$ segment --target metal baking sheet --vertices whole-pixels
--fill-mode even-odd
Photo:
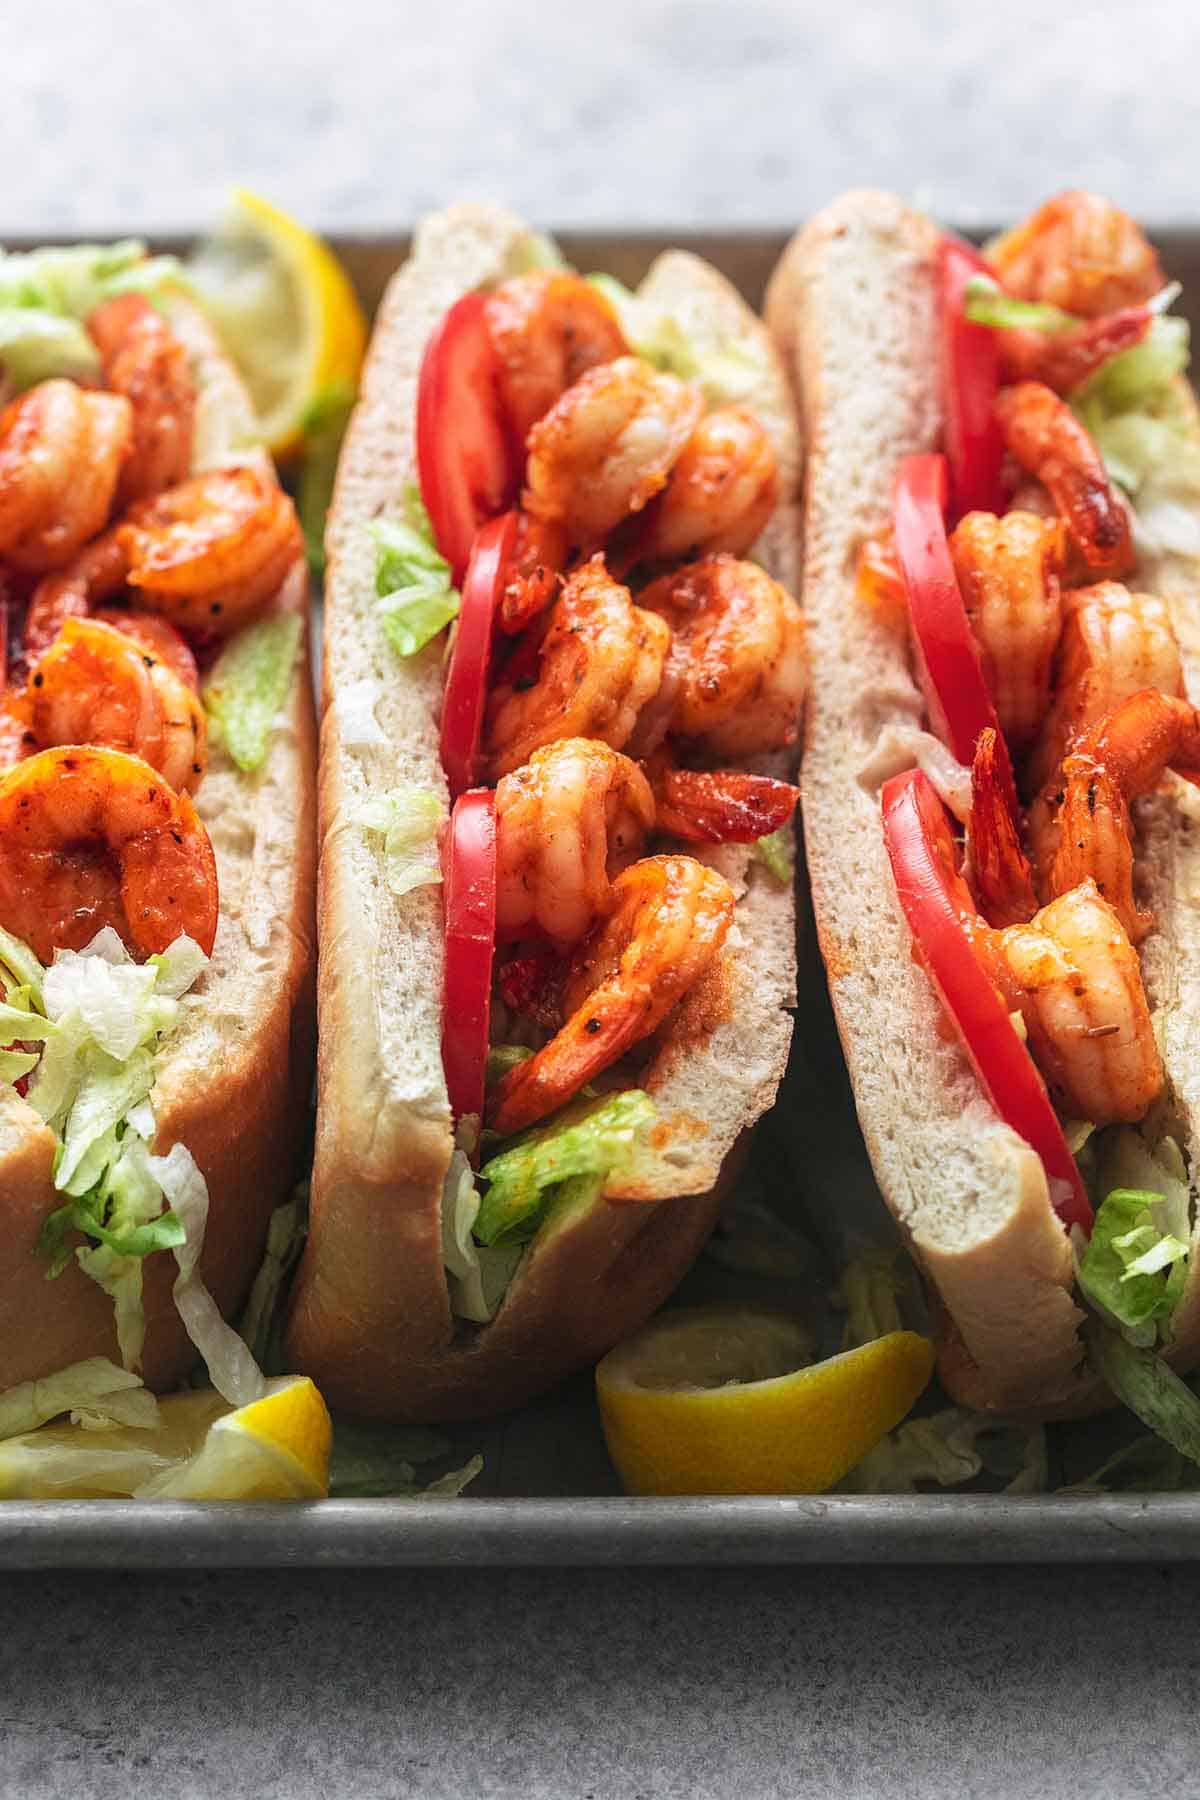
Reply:
[[[449,1462],[482,1452],[484,1473],[461,1499],[348,1499],[303,1506],[106,1502],[9,1502],[0,1504],[0,1565],[2,1569],[437,1566],[555,1564],[996,1562],[1200,1560],[1200,1494],[1015,1497],[981,1492],[885,1497],[630,1499],[622,1497],[603,1446],[589,1376],[504,1420],[452,1428]],[[801,887],[801,1005],[792,1058],[777,1108],[758,1130],[747,1178],[781,1216],[793,1220],[815,1245],[812,1270],[776,1283],[732,1272],[711,1256],[702,1257],[681,1290],[684,1299],[742,1298],[817,1308],[848,1242],[888,1241],[890,1227],[861,1142]],[[572,264],[636,282],[659,250],[681,243],[714,262],[756,303],[785,240],[779,234],[563,234],[558,238]],[[1052,1481],[1078,1480],[1131,1432],[1119,1415],[1056,1430]],[[400,237],[334,241],[369,311],[373,310],[407,243]],[[1200,233],[1182,230],[1157,234],[1169,272],[1184,282],[1184,298],[1200,294]]]

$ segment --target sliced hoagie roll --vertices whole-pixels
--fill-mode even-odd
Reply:
[[[931,222],[888,194],[863,190],[837,200],[795,237],[772,278],[765,312],[797,386],[807,445],[804,600],[810,635],[812,682],[801,780],[814,916],[864,1137],[881,1190],[926,1277],[942,1321],[942,1379],[954,1395],[976,1406],[1069,1413],[1096,1404],[1102,1394],[1085,1361],[1072,1240],[1053,1203],[1044,1162],[1024,1137],[998,1116],[914,946],[885,843],[880,796],[886,778],[921,763],[945,796],[956,772],[952,757],[932,739],[926,701],[915,673],[905,606],[878,605],[858,579],[862,548],[890,527],[897,473],[904,458],[939,449],[944,428],[938,232]],[[1149,1187],[1153,1153],[1196,1169],[1200,1047],[1195,1021],[1200,955],[1195,791],[1170,775],[1136,810],[1137,892],[1156,924],[1140,947],[1142,979],[1165,1076],[1161,1097],[1128,1138],[1143,1180],[1117,1185]],[[1193,554],[1156,554],[1149,530],[1135,528],[1137,562],[1127,584],[1167,598],[1190,696],[1200,698],[1197,589],[1200,565]],[[1200,1281],[1193,1249],[1161,1348],[1175,1367],[1189,1367],[1200,1351]],[[1185,434],[1198,446],[1193,413]]]
[[[333,1404],[390,1418],[433,1419],[493,1412],[523,1401],[601,1354],[667,1297],[714,1223],[722,1168],[740,1136],[772,1101],[787,1058],[795,974],[793,890],[745,844],[686,850],[723,873],[737,902],[731,928],[711,967],[666,1017],[634,1082],[654,1112],[635,1153],[585,1193],[559,1185],[530,1242],[515,1244],[480,1305],[480,1247],[470,1229],[479,1206],[466,1157],[457,1148],[441,1045],[458,1021],[443,1005],[447,892],[433,881],[400,895],[390,889],[387,835],[370,824],[398,794],[427,795],[444,818],[449,798],[438,742],[447,656],[441,635],[415,654],[399,656],[377,590],[376,522],[403,518],[418,476],[414,430],[422,353],[452,305],[531,267],[540,253],[534,234],[508,213],[463,205],[428,220],[383,299],[358,404],[343,449],[329,526],[320,776],[318,1123],[309,1239],[294,1293],[286,1344],[293,1366],[312,1374]],[[785,587],[795,588],[800,447],[786,380],[764,329],[723,279],[691,255],[668,254],[657,261],[636,297],[643,317],[669,326],[697,363],[725,358],[737,363],[739,403],[762,422],[778,465],[776,506],[755,552]],[[766,759],[776,774],[788,773],[792,752]],[[606,1101],[583,1101],[585,1119]],[[493,1140],[481,1161],[506,1147]]]

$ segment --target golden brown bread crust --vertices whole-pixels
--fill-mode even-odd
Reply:
[[[307,646],[308,580],[303,563],[295,564],[274,605],[299,613],[306,626],[290,694],[260,771],[243,775],[217,747],[196,800],[214,842],[221,890],[221,915],[211,968],[183,1003],[183,1019],[162,1053],[154,1099],[160,1153],[179,1141],[191,1151],[208,1182],[211,1203],[200,1271],[226,1316],[241,1305],[262,1255],[269,1217],[299,1173],[313,1066],[316,735]],[[0,1087],[0,1390],[95,1354],[119,1360],[110,1299],[73,1262],[51,1283],[35,1250],[42,1221],[62,1200],[51,1184],[54,1138],[14,1089]],[[197,1358],[170,1297],[177,1266],[171,1252],[159,1252],[145,1260],[146,1381],[159,1391],[177,1384]],[[237,392],[241,386],[200,315],[179,306],[172,313],[204,380]]]
[[[885,193],[847,194],[810,223],[785,252],[768,292],[767,313],[799,390],[807,445],[805,590],[813,675],[801,785],[814,916],[862,1127],[883,1196],[936,1292],[942,1316],[940,1372],[948,1392],[968,1405],[997,1412],[1069,1417],[1110,1401],[1083,1368],[1069,1242],[1051,1209],[1040,1159],[997,1117],[960,1049],[941,1034],[940,1010],[928,980],[915,966],[883,846],[876,785],[858,780],[882,732],[920,722],[924,704],[910,671],[906,634],[861,604],[854,588],[860,543],[887,518],[895,469],[902,454],[935,448],[940,424],[933,277],[937,233],[928,221]],[[1200,924],[1196,865],[1179,842],[1177,796],[1144,807],[1141,871],[1162,926],[1143,962],[1182,1136],[1196,1166],[1194,1118],[1200,1116],[1200,1047],[1184,1000],[1200,993]],[[1188,646],[1197,637],[1196,570],[1186,601],[1178,572],[1142,566],[1138,584],[1161,588],[1172,602],[1194,699],[1200,663]],[[1200,1352],[1200,1257],[1193,1253],[1188,1288],[1177,1312],[1171,1360],[1187,1368]],[[1156,817],[1161,845],[1152,853]]]
[[[291,1365],[312,1374],[332,1404],[379,1416],[411,1420],[473,1416],[513,1406],[599,1356],[665,1300],[710,1232],[719,1204],[715,1189],[723,1158],[740,1130],[770,1103],[786,1060],[794,979],[793,901],[740,851],[715,858],[740,893],[737,936],[721,980],[742,1010],[698,1031],[694,1011],[674,1021],[646,1077],[666,1120],[656,1151],[627,1183],[633,1192],[674,1196],[652,1206],[599,1204],[582,1217],[544,1227],[520,1267],[496,1319],[480,1331],[451,1315],[442,1258],[440,1196],[453,1142],[439,1050],[442,931],[440,898],[427,891],[396,902],[381,886],[377,854],[349,819],[356,800],[408,781],[445,793],[434,728],[441,694],[440,648],[400,667],[372,617],[373,561],[364,523],[397,502],[414,473],[412,427],[417,369],[427,335],[459,293],[510,270],[529,236],[519,220],[493,209],[460,206],[424,224],[409,262],[393,280],[377,320],[359,404],[344,446],[329,531],[320,787],[318,1122],[309,1239],[294,1291],[286,1345]],[[665,310],[682,294],[711,332],[738,330],[758,337],[783,472],[784,502],[774,531],[775,565],[786,581],[797,544],[791,515],[799,480],[799,450],[786,382],[766,336],[725,281],[690,257],[665,257],[648,280]],[[374,713],[384,741],[372,748],[347,742],[337,704],[345,686],[366,676],[380,686]]]

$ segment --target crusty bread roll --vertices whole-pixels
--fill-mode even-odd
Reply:
[[[224,1314],[232,1314],[244,1299],[263,1252],[269,1218],[299,1173],[313,1067],[316,736],[306,630],[302,638],[289,696],[259,770],[244,774],[215,742],[195,802],[213,841],[220,888],[220,919],[209,969],[182,1002],[183,1017],[161,1052],[153,1102],[159,1127],[154,1148],[161,1154],[178,1141],[190,1150],[209,1184],[210,1206],[200,1271]],[[51,1282],[35,1249],[43,1220],[63,1200],[51,1182],[54,1136],[11,1086],[0,1092],[0,1390],[96,1354],[118,1359],[112,1301],[73,1262]],[[204,317],[190,303],[171,301],[172,327],[190,351],[198,390],[197,458],[220,462],[220,448],[249,442],[254,422],[249,400]],[[148,1386],[161,1390],[175,1386],[197,1357],[172,1301],[176,1259],[164,1251],[145,1260],[144,1293],[147,1327],[143,1370]],[[273,605],[309,616],[307,571],[298,560]]]
[[[861,543],[889,519],[895,472],[903,455],[936,449],[941,425],[934,263],[938,234],[931,222],[885,192],[848,193],[810,222],[785,251],[768,290],[766,315],[797,387],[808,454],[804,518],[805,590],[812,674],[801,782],[807,856],[816,925],[862,1128],[882,1193],[941,1300],[943,1382],[955,1396],[979,1407],[1059,1413],[1082,1411],[1105,1397],[1083,1369],[1070,1243],[1050,1204],[1043,1165],[1029,1146],[997,1117],[953,1035],[945,1031],[933,986],[915,961],[884,847],[877,780],[861,780],[883,733],[922,722],[923,701],[910,669],[907,632],[856,596],[856,564]],[[1200,1074],[1200,846],[1198,797],[1174,781],[1170,794],[1140,806],[1140,876],[1159,925],[1142,949],[1146,986],[1168,1072],[1167,1116],[1195,1168]],[[1173,561],[1138,568],[1137,585],[1162,591],[1171,602],[1193,700],[1200,698],[1200,620],[1196,570]],[[1200,1352],[1200,1259],[1193,1253],[1187,1290],[1175,1316],[1172,1361],[1189,1366]]]
[[[352,821],[357,804],[408,782],[447,796],[436,736],[443,677],[441,642],[402,662],[388,645],[374,608],[375,554],[367,522],[401,503],[406,484],[416,479],[413,436],[419,358],[434,326],[461,293],[519,269],[531,239],[526,227],[506,212],[463,205],[426,221],[381,306],[357,408],[344,445],[329,525],[320,778],[319,1102],[309,1239],[295,1288],[286,1344],[292,1365],[315,1376],[332,1405],[409,1421],[495,1412],[520,1402],[598,1356],[645,1319],[672,1289],[712,1228],[721,1165],[738,1136],[771,1103],[786,1062],[795,974],[794,900],[742,846],[712,855],[740,898],[727,950],[670,1021],[643,1081],[660,1109],[651,1147],[621,1191],[659,1201],[553,1216],[531,1245],[493,1322],[478,1329],[452,1317],[442,1259],[441,1196],[453,1140],[440,1052],[443,934],[441,890],[432,886],[398,900],[386,889],[379,847]],[[696,342],[754,341],[762,371],[748,402],[771,432],[781,467],[781,505],[757,551],[780,579],[795,587],[800,449],[786,377],[764,329],[722,277],[690,255],[660,257],[640,292],[680,316]],[[364,679],[375,683],[379,745],[348,741],[339,698]]]

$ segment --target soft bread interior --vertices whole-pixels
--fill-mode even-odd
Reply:
[[[374,607],[374,555],[368,520],[400,505],[406,484],[416,479],[412,436],[419,357],[434,326],[458,295],[522,266],[530,234],[512,214],[464,205],[426,221],[381,306],[357,409],[344,447],[329,529],[321,783],[319,1108],[309,1243],[299,1272],[287,1337],[292,1361],[315,1375],[334,1403],[395,1418],[445,1417],[503,1409],[594,1358],[643,1320],[674,1286],[714,1223],[721,1163],[741,1132],[771,1102],[786,1059],[794,984],[794,899],[741,851],[720,856],[741,898],[728,956],[670,1023],[645,1078],[661,1114],[653,1146],[625,1189],[641,1197],[676,1196],[651,1205],[597,1206],[538,1235],[492,1324],[477,1331],[451,1316],[442,1261],[440,1193],[453,1142],[440,1056],[442,961],[441,894],[433,888],[397,900],[385,887],[379,849],[352,821],[358,802],[409,781],[447,795],[437,752],[442,646],[402,664],[385,641]],[[800,454],[786,380],[766,333],[727,283],[694,258],[668,255],[655,264],[646,290],[701,340],[753,339],[763,373],[753,404],[773,433],[783,472],[783,505],[764,546],[785,579],[794,575],[794,521]],[[381,741],[365,747],[345,726],[347,688],[370,680]]]
[[[306,623],[288,699],[271,733],[266,760],[252,775],[240,771],[216,743],[196,803],[214,842],[221,896],[220,919],[210,969],[183,1003],[183,1020],[162,1051],[154,1098],[160,1152],[181,1141],[191,1151],[209,1183],[210,1209],[200,1270],[224,1313],[241,1304],[262,1256],[269,1216],[299,1174],[310,1090],[314,1039],[315,729],[307,645],[308,583],[303,563],[296,563],[274,604],[299,613]],[[54,1140],[30,1107],[7,1085],[0,1095],[0,1390],[94,1354],[118,1358],[111,1300],[73,1263],[52,1283],[35,1247],[44,1216],[62,1201],[51,1183]],[[164,1251],[145,1260],[147,1333],[144,1374],[152,1388],[173,1387],[197,1358],[170,1297],[176,1260]],[[239,379],[201,314],[182,300],[171,304],[172,326],[191,352],[202,404],[251,429],[253,416]]]

